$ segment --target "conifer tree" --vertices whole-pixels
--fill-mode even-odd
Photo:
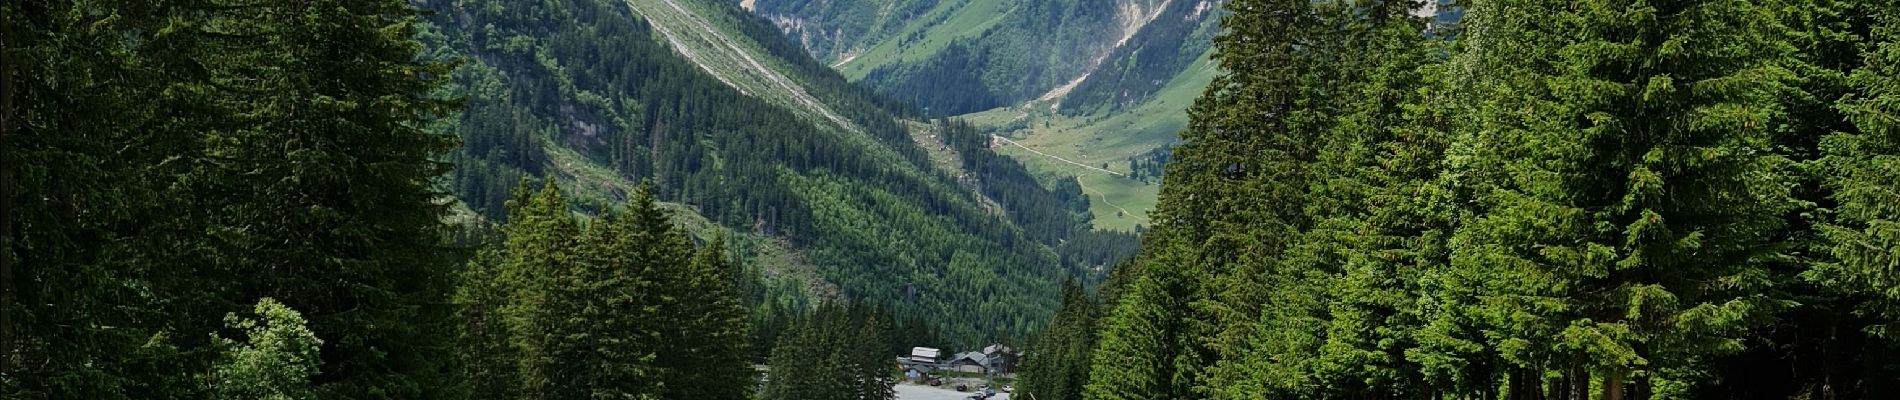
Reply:
[[[504,272],[501,268],[502,252],[492,244],[477,250],[461,277],[453,300],[458,306],[457,318],[461,325],[457,342],[459,362],[462,369],[460,376],[468,386],[469,393],[480,393],[495,399],[522,399],[523,378],[518,364],[522,354],[512,335],[516,328],[511,319],[516,285],[503,279]],[[516,193],[528,193],[525,183]]]
[[[205,276],[228,280],[232,298],[272,297],[305,313],[318,336],[333,338],[324,348],[326,369],[316,380],[325,396],[347,397],[386,396],[425,398],[447,395],[439,390],[453,387],[440,362],[448,359],[447,313],[435,306],[449,295],[450,259],[443,245],[445,206],[433,180],[449,168],[436,159],[452,147],[456,139],[422,127],[456,105],[431,96],[450,66],[446,63],[419,60],[413,8],[400,0],[321,0],[242,8],[214,2],[199,34],[228,40],[209,40],[195,53],[210,76],[203,84],[213,93],[204,105],[217,115],[204,120],[203,157],[190,160],[181,184],[211,239],[204,254],[212,269]]]
[[[1129,400],[1159,398],[1181,398],[1187,396],[1186,385],[1178,385],[1180,377],[1177,373],[1175,360],[1185,341],[1192,340],[1181,333],[1182,320],[1177,313],[1186,307],[1180,298],[1166,290],[1168,286],[1177,286],[1182,278],[1166,271],[1144,270],[1123,296],[1120,303],[1102,323],[1100,343],[1091,358],[1089,378],[1083,392],[1083,398],[1093,400]]]
[[[809,399],[814,400],[889,400],[894,395],[893,361],[884,353],[889,340],[878,340],[888,334],[888,325],[877,318],[866,318],[862,308],[841,306],[834,303],[824,303],[792,323],[773,350],[769,364],[770,371],[761,398],[771,400]]]
[[[570,260],[554,270],[549,294],[535,318],[547,331],[547,364],[543,370],[552,387],[542,392],[554,398],[659,398],[665,381],[656,360],[664,337],[656,323],[668,306],[658,294],[666,281],[655,275],[678,266],[664,264],[680,258],[661,259],[654,254],[677,253],[682,250],[649,233],[642,216],[636,210],[628,215],[611,211],[587,226],[581,245],[560,250]],[[561,202],[556,189],[549,200],[565,213],[566,205]]]
[[[446,307],[450,259],[441,244],[443,204],[431,181],[447,168],[436,160],[454,139],[418,129],[453,104],[430,97],[447,65],[419,60],[407,1],[353,0],[235,5],[231,2],[34,2],[8,5],[6,19],[5,147],[6,266],[20,265],[20,273],[7,276],[4,311],[0,330],[23,340],[0,345],[23,357],[0,357],[24,367],[7,395],[53,394],[87,398],[200,397],[188,375],[211,367],[210,340],[176,333],[217,330],[226,311],[268,296],[305,313],[311,330],[326,338],[323,373],[313,378],[321,396],[430,398],[454,395]]]
[[[673,322],[660,326],[663,349],[658,354],[657,365],[664,370],[665,398],[724,399],[746,399],[753,392],[755,377],[748,340],[750,336],[748,315],[730,286],[736,269],[727,258],[723,235],[702,246],[690,262],[669,266],[679,271],[668,274],[678,280],[669,282],[677,296],[662,311]],[[659,211],[651,196],[643,191],[636,195],[631,206],[648,210],[639,213]],[[672,237],[682,238],[660,244],[690,248],[677,228],[671,228]]]
[[[1849,365],[1826,365],[1830,394],[1874,397],[1900,388],[1900,357],[1891,356],[1900,350],[1900,277],[1900,268],[1895,260],[1900,258],[1900,174],[1900,11],[1892,0],[1868,2],[1875,20],[1864,56],[1864,65],[1850,76],[1855,93],[1841,100],[1840,108],[1857,130],[1830,135],[1822,141],[1824,183],[1836,204],[1836,220],[1818,229],[1834,261],[1814,264],[1803,276],[1835,296],[1823,307],[1836,307],[1865,324],[1866,344],[1856,347],[1850,342],[1825,348],[1836,359],[1860,360]],[[1835,337],[1854,337],[1854,333],[1833,332]]]
[[[1019,385],[1015,395],[1030,398],[1058,400],[1080,400],[1089,378],[1090,360],[1095,348],[1096,323],[1101,306],[1079,285],[1072,281],[1064,281],[1062,307],[1027,351],[1021,363]]]
[[[893,342],[892,335],[893,322],[889,311],[881,307],[860,307],[859,308],[864,314],[858,322],[856,332],[849,332],[850,370],[853,375],[852,391],[855,399],[879,400],[893,399],[895,393],[893,386],[895,382],[893,355],[887,352],[888,344]]]
[[[1157,229],[1149,233],[1140,273],[1158,275],[1135,278],[1131,295],[1105,318],[1100,353],[1136,351],[1132,354],[1097,354],[1088,392],[1091,399],[1179,397],[1244,378],[1245,372],[1227,368],[1203,369],[1251,350],[1253,328],[1267,299],[1279,256],[1309,221],[1303,214],[1305,190],[1319,127],[1330,109],[1313,82],[1326,79],[1316,57],[1311,34],[1316,17],[1309,1],[1243,0],[1226,3],[1233,15],[1221,22],[1226,32],[1215,39],[1216,57],[1224,70],[1189,110],[1190,123],[1165,173],[1169,176],[1156,210]],[[1150,360],[1136,363],[1104,363],[1105,357]],[[1125,318],[1155,318],[1131,322]],[[1170,365],[1151,365],[1153,359]]]
[[[1643,3],[1608,1],[1569,3],[1505,0],[1475,3],[1466,23],[1472,67],[1479,71],[1473,117],[1479,124],[1458,138],[1460,189],[1475,193],[1474,217],[1457,230],[1451,268],[1476,291],[1476,315],[1490,331],[1487,344],[1514,370],[1504,377],[1511,398],[1574,397],[1600,387],[1602,398],[1684,398],[1710,379],[1704,372],[1713,358],[1740,349],[1746,331],[1774,306],[1756,293],[1767,289],[1766,266],[1784,250],[1767,241],[1789,206],[1786,180],[1773,172],[1787,164],[1767,148],[1768,130],[1782,115],[1775,98],[1784,89],[1786,49],[1772,41],[1780,27],[1762,3],[1722,1]]]
[[[1895,192],[1900,188],[1900,147],[1900,12],[1890,0],[1875,3],[1877,22],[1864,58],[1866,65],[1853,74],[1852,81],[1859,94],[1845,100],[1840,107],[1860,131],[1856,134],[1838,134],[1827,138],[1825,149],[1832,174],[1829,184],[1839,205],[1840,224],[1827,227],[1824,233],[1833,244],[1833,253],[1841,261],[1816,271],[1831,285],[1866,299],[1865,311],[1886,321],[1873,327],[1880,336],[1900,338],[1900,295],[1900,271],[1896,271],[1894,259],[1900,258],[1900,199]]]

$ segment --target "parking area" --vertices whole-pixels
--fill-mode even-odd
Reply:
[[[896,400],[966,400],[974,393],[958,392],[953,389],[906,383],[900,383],[894,386]],[[992,400],[1008,400],[1011,394],[999,392]]]

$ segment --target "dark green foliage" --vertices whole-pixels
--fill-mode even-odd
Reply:
[[[1052,319],[1050,323],[1028,349],[1019,372],[1022,376],[1015,395],[1029,398],[1059,400],[1080,400],[1089,378],[1090,360],[1095,348],[1098,319],[1103,307],[1076,282],[1064,282],[1062,307]]]
[[[679,328],[663,331],[662,340],[670,350],[659,353],[658,364],[667,371],[662,380],[667,384],[662,398],[726,400],[743,400],[751,397],[756,374],[751,367],[753,362],[749,316],[732,284],[742,271],[727,257],[724,237],[716,237],[713,241],[706,243],[674,284],[667,288],[673,294],[667,314],[673,319],[663,321]]]
[[[1054,192],[1039,185],[1019,161],[988,151],[990,136],[963,122],[941,120],[936,124],[940,140],[962,155],[963,170],[973,173],[982,184],[981,191],[989,198],[1001,203],[1005,213],[1031,238],[1044,243],[1062,243],[1088,223],[1088,200],[1077,184],[1058,185]]]
[[[886,354],[891,336],[888,313],[874,311],[858,306],[848,308],[834,303],[826,303],[809,312],[800,314],[772,351],[767,378],[761,400],[887,400],[892,398],[896,364],[892,354]]]
[[[915,105],[923,110],[926,116],[944,116],[965,114],[1004,106],[1006,100],[985,83],[982,72],[989,62],[989,54],[972,40],[953,43],[940,52],[919,64],[911,65],[892,64],[872,71],[862,80],[866,85],[881,88],[880,93]]]
[[[1895,280],[1895,259],[1900,256],[1900,247],[1894,246],[1900,236],[1900,199],[1894,196],[1900,186],[1900,145],[1900,92],[1900,13],[1891,1],[1872,2],[1876,20],[1865,56],[1865,67],[1855,70],[1850,79],[1858,94],[1844,99],[1840,107],[1859,132],[1832,135],[1822,142],[1830,172],[1827,184],[1838,202],[1839,224],[1824,227],[1823,234],[1832,244],[1832,253],[1840,262],[1826,266],[1814,274],[1814,278],[1863,302],[1858,312],[1881,321],[1868,327],[1875,335],[1891,340],[1900,334],[1900,281]]]
[[[1786,249],[1769,242],[1790,205],[1786,180],[1777,176],[1788,160],[1769,152],[1767,128],[1783,115],[1774,97],[1783,90],[1785,49],[1765,41],[1777,26],[1758,7],[1729,1],[1622,8],[1550,18],[1525,18],[1548,3],[1478,3],[1466,23],[1477,43],[1492,40],[1511,51],[1474,52],[1472,62],[1499,83],[1481,88],[1473,104],[1474,132],[1456,139],[1466,144],[1497,143],[1470,149],[1473,161],[1451,172],[1473,177],[1457,184],[1476,193],[1472,217],[1455,233],[1451,269],[1454,283],[1477,290],[1477,302],[1464,311],[1493,333],[1486,344],[1497,349],[1506,370],[1562,373],[1548,393],[1588,392],[1592,379],[1603,381],[1605,396],[1622,396],[1627,381],[1634,397],[1684,397],[1710,380],[1701,373],[1713,358],[1739,350],[1746,333],[1774,306],[1758,293],[1768,289],[1766,269]],[[1547,391],[1518,377],[1505,391],[1515,393]],[[1674,47],[1689,40],[1722,44],[1714,46]]]
[[[458,300],[465,306],[463,352],[467,374],[479,392],[498,398],[670,398],[744,399],[748,397],[753,379],[747,343],[749,322],[729,279],[736,269],[725,262],[721,240],[695,252],[693,245],[643,186],[624,211],[610,211],[582,227],[553,183],[530,195],[524,187],[510,204],[510,221],[501,229],[507,238],[497,246],[482,251],[467,273]]]
[[[433,18],[438,34],[427,37],[438,57],[466,56],[469,63],[455,72],[457,89],[468,94],[472,110],[445,128],[459,133],[471,144],[452,158],[459,166],[452,179],[457,195],[489,219],[500,220],[508,189],[522,177],[573,175],[577,164],[593,163],[628,181],[651,179],[659,199],[692,206],[698,213],[733,230],[784,239],[848,298],[891,306],[897,315],[927,315],[949,339],[974,345],[993,335],[1026,333],[1055,309],[1055,278],[1068,266],[1051,250],[1086,224],[1074,202],[1041,187],[1017,165],[979,145],[963,152],[981,192],[966,190],[959,171],[943,171],[932,165],[898,118],[909,112],[846,81],[801,53],[769,24],[724,2],[710,7],[791,67],[785,72],[866,132],[873,140],[859,140],[729,87],[682,58],[619,1],[558,0],[528,7],[500,1],[473,1]],[[761,338],[770,337],[779,329],[766,309],[796,310],[810,304],[748,292]],[[573,204],[585,213],[606,210],[627,194],[611,187],[570,192]],[[988,205],[991,200],[1004,205],[1003,220]],[[794,291],[759,287],[777,297]],[[577,183],[591,183],[593,176],[575,176]]]
[[[1074,234],[1055,249],[1065,264],[1080,267],[1087,273],[1079,275],[1087,282],[1093,282],[1102,278],[1118,263],[1131,257],[1139,248],[1140,239],[1138,234],[1129,232],[1090,230]]]
[[[1192,110],[1193,121],[1170,162],[1159,211],[1129,288],[1104,322],[1086,399],[1174,398],[1876,398],[1893,388],[1893,342],[1881,336],[1893,322],[1889,247],[1893,210],[1893,71],[1891,2],[1788,1],[1564,2],[1499,0],[1462,3],[1458,25],[1416,15],[1417,2],[1234,1],[1215,55],[1226,70]]]
[[[222,330],[222,315],[270,296],[303,313],[316,336],[324,338],[322,372],[311,379],[320,398],[402,397],[431,398],[455,395],[447,351],[449,252],[442,246],[444,205],[431,184],[448,167],[436,161],[455,141],[421,127],[455,105],[431,96],[447,64],[419,61],[408,2],[353,0],[239,5],[231,2],[31,2],[6,4],[5,147],[6,253],[5,392],[5,398],[188,398],[203,395],[190,376],[208,370],[215,354],[205,333]]]
[[[1164,166],[1172,157],[1173,147],[1163,146],[1148,151],[1129,158],[1130,178],[1152,183],[1160,182],[1164,176]]]

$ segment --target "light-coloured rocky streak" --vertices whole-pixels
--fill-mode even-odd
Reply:
[[[735,41],[709,23],[672,0],[658,0],[673,11],[672,17],[694,26],[716,45],[724,48],[753,73],[769,82],[776,89],[781,90],[800,105],[849,132],[863,134],[862,129],[833,111],[806,91],[803,87],[793,82],[787,77],[761,63]],[[630,7],[650,21],[655,28],[668,38],[670,44],[693,62],[718,77],[722,72],[709,65],[709,61],[692,53],[682,40],[674,39],[680,33],[671,31],[636,4],[629,0]],[[721,81],[729,85],[734,85],[731,80],[721,77]]]
[[[1134,2],[1124,0],[1119,6],[1119,18],[1122,22],[1122,34],[1114,44],[1092,59],[1079,75],[1070,81],[1051,90],[1038,98],[1038,101],[1048,101],[1065,96],[1081,83],[1085,81],[1099,68],[1106,58],[1123,46],[1145,27],[1159,17],[1171,4],[1175,0],[1165,0],[1153,8],[1145,12]],[[1051,109],[1056,108],[1057,104],[1052,104]]]
[[[710,67],[706,61],[688,46],[683,43],[678,34],[661,24],[650,24],[669,44],[674,49],[687,59],[727,86],[732,87],[746,94],[744,88],[735,84],[718,71]],[[650,16],[642,15],[642,17],[651,20]],[[636,13],[640,12],[638,8],[634,8]]]

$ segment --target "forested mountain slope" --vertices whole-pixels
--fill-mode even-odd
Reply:
[[[1097,229],[1130,230],[1150,224],[1145,215],[1154,202],[1158,167],[1177,132],[1186,125],[1186,106],[1214,76],[1207,58],[1224,10],[1219,0],[1022,1],[1018,0],[758,0],[745,2],[757,14],[768,17],[809,52],[849,77],[879,92],[911,102],[932,115],[956,115],[989,132],[1012,136],[1022,145],[998,151],[1020,159],[1046,184],[1076,182],[1093,201],[1091,209]]]
[[[1895,290],[1900,152],[1900,10],[1893,1],[1616,1],[1481,0],[1469,2],[1456,28],[1427,17],[1420,1],[1234,1],[1227,31],[1215,40],[1221,71],[1190,110],[1190,124],[1170,159],[1156,215],[1140,254],[1094,297],[1071,293],[1036,355],[1026,361],[1022,391],[1041,399],[1133,400],[1138,399],[1882,399],[1900,391],[1899,291]]]
[[[948,144],[954,126],[910,120],[907,108],[856,87],[809,56],[765,21],[730,3],[700,0],[552,0],[521,5],[497,0],[429,4],[435,34],[427,38],[435,57],[465,59],[449,90],[467,94],[470,109],[446,127],[462,136],[465,146],[453,156],[455,192],[477,212],[493,220],[503,217],[501,205],[522,176],[560,178],[577,208],[590,212],[616,205],[639,180],[651,180],[659,199],[685,205],[710,221],[753,237],[785,242],[849,299],[891,304],[900,315],[930,316],[947,337],[973,343],[988,335],[1027,332],[1052,311],[1056,280],[1066,274],[1094,270],[1111,256],[1077,247],[1085,243],[1133,243],[1129,240],[1072,240],[1087,235],[1084,197],[1043,189],[1016,162],[970,164],[990,153],[985,147]]]
[[[911,101],[937,115],[963,114],[1035,100],[1055,100],[1080,87],[1091,93],[1082,101],[1093,104],[1124,96],[1142,98],[1207,50],[1219,4],[1212,0],[1019,1],[1007,0],[763,0],[748,2],[755,13],[769,17],[819,59],[826,60],[850,78],[861,80],[876,90]],[[1109,77],[1092,84],[1085,82],[1099,70]]]

